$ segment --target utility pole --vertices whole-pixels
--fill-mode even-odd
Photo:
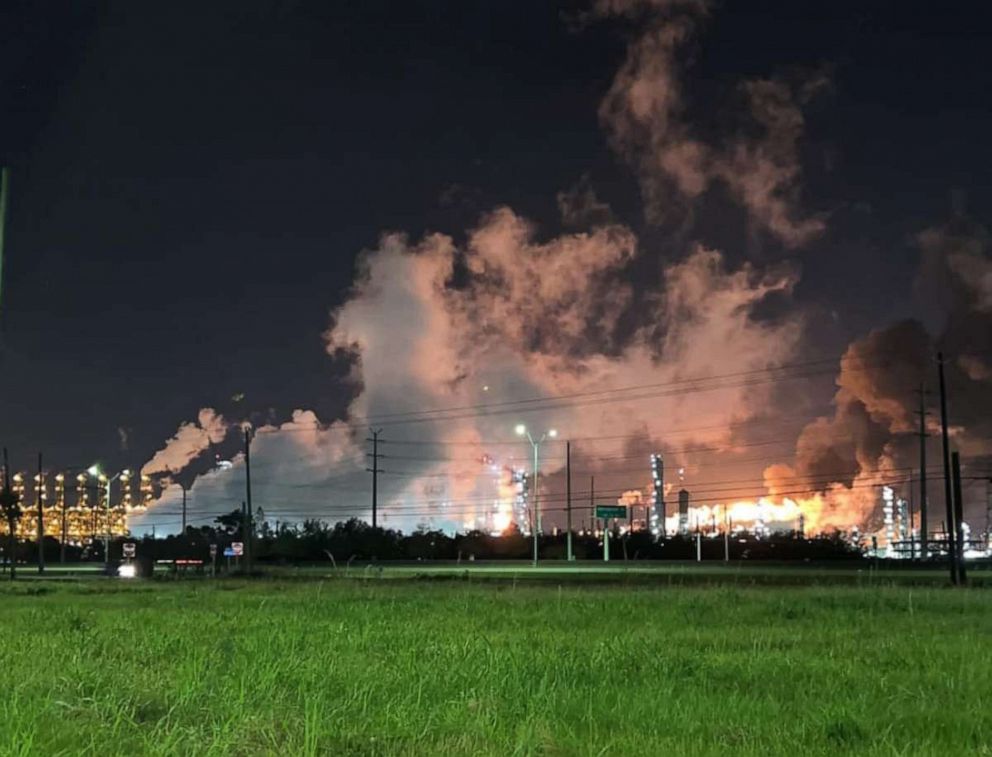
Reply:
[[[120,474],[114,476],[106,475],[106,500],[105,519],[104,542],[105,571],[107,575],[110,575],[110,555],[111,533],[111,513],[112,483]]]
[[[963,503],[959,454],[956,450],[952,455],[952,469],[954,493],[954,510],[956,529],[955,533],[958,582],[963,585],[967,582],[964,555],[965,547],[963,513]]]
[[[928,557],[928,509],[927,496],[926,441],[927,437],[926,428],[926,419],[927,413],[925,403],[926,394],[925,383],[921,382],[918,392],[920,397],[920,407],[918,413],[920,417],[919,433],[920,445],[920,503],[919,507],[920,523],[921,560],[926,561]]]
[[[729,535],[730,529],[729,512],[725,504],[724,509],[725,522],[724,527],[724,561],[729,563]]]
[[[182,491],[182,505],[181,528],[181,533],[185,538],[187,526],[187,488],[185,484],[178,482]]]
[[[244,557],[245,569],[247,572],[247,563],[249,555],[248,543],[250,538],[250,533],[248,529],[248,508],[245,500],[243,500],[241,507],[241,536],[244,546]],[[230,563],[228,563],[229,568]]]
[[[38,452],[38,470],[35,488],[37,516],[38,563],[37,561],[38,574],[44,573],[45,566],[44,559],[44,533],[43,510],[43,502],[44,482],[42,464],[42,453]]]
[[[986,479],[986,509],[985,546],[987,550],[992,544],[992,478]]]
[[[539,456],[539,446],[532,443],[533,453],[533,494],[531,501],[533,506],[534,534],[533,546],[534,550],[533,561],[536,568],[539,554],[539,537],[543,533],[539,497],[539,480],[538,476]]]
[[[64,564],[66,560],[67,521],[67,504],[65,494],[64,483],[61,490],[61,500],[59,504],[61,509],[60,548],[60,563]],[[63,474],[57,474],[60,476]]]
[[[250,573],[251,569],[252,553],[252,511],[251,481],[250,462],[250,453],[251,431],[250,427],[246,426],[244,430],[244,449],[246,480],[246,497],[244,505],[245,509],[243,520],[246,529],[245,552],[246,573]]]
[[[957,585],[959,581],[955,546],[957,528],[955,522],[952,493],[946,392],[943,355],[940,351],[937,356],[938,360],[939,388],[940,411],[941,415],[945,505],[947,524],[945,531],[948,544],[948,554],[951,583]]]
[[[570,465],[570,441],[566,441],[566,510],[567,528],[566,541],[567,561],[571,562],[575,559],[573,553],[572,514],[571,470]]]
[[[365,469],[372,474],[372,529],[377,528],[377,511],[378,507],[377,494],[377,477],[380,471],[378,467],[378,438],[382,429],[370,429],[372,436],[371,442],[373,450],[371,454],[372,462],[372,467]]]
[[[595,535],[595,529],[596,525],[595,518],[595,514],[594,491],[595,477],[591,475],[590,480],[590,519],[591,519],[593,535]]]
[[[914,482],[912,473],[910,473],[908,482],[909,488],[908,511],[908,531],[910,546],[910,556],[911,560],[916,560],[916,550],[915,539],[913,531],[915,520],[915,509],[914,505],[915,497],[913,487]]]
[[[19,504],[16,495],[12,492],[10,484],[10,476],[8,456],[8,449],[3,447],[3,475],[4,479],[2,504],[8,529],[8,559],[10,567],[10,580],[14,581],[16,577],[16,553],[17,541],[16,528],[19,515]]]

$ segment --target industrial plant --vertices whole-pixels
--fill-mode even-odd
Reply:
[[[136,475],[127,470],[110,477],[93,467],[87,470],[52,473],[42,472],[34,475],[18,472],[11,474],[10,489],[17,497],[20,510],[16,531],[18,539],[36,540],[41,536],[53,538],[63,544],[85,546],[99,539],[128,535],[128,515],[144,512],[154,500],[153,480],[147,475]],[[0,488],[6,488],[4,474],[0,471]],[[0,523],[0,533],[7,534],[7,523]]]

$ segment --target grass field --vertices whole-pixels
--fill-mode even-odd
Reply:
[[[773,586],[846,585],[864,587],[895,584],[933,587],[947,585],[948,571],[941,563],[922,566],[909,563],[840,563],[834,564],[776,563],[752,561],[718,562],[687,562],[665,561],[615,562],[583,561],[569,563],[548,559],[535,568],[529,561],[452,562],[396,563],[364,564],[347,567],[323,565],[265,567],[270,574],[287,579],[300,578],[311,580],[316,578],[455,579],[481,582],[604,583],[637,586],[677,585],[682,586],[700,585]],[[984,562],[969,565],[968,580],[973,586],[992,585],[992,566]]]
[[[474,754],[622,755],[713,754],[991,754],[992,737],[992,593],[983,589],[959,590],[897,586],[815,586],[811,587],[570,585],[330,579],[286,582],[28,582],[0,585],[0,752],[7,754],[313,755]]]

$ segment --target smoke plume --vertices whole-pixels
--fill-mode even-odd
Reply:
[[[804,512],[808,529],[870,525],[877,511],[877,485],[891,481],[913,462],[916,390],[922,380],[932,389],[934,349],[948,352],[954,442],[969,455],[987,454],[988,430],[959,419],[987,416],[992,334],[988,248],[975,229],[934,229],[920,235],[922,279],[940,290],[927,300],[944,304],[941,326],[906,321],[873,331],[850,345],[841,361],[832,411],[781,440],[752,430],[795,422],[770,375],[802,354],[803,308],[791,300],[800,274],[791,266],[732,265],[724,253],[698,242],[645,243],[599,199],[588,178],[557,197],[567,233],[550,232],[507,206],[494,208],[463,235],[436,233],[417,239],[393,231],[359,256],[354,283],[323,334],[326,352],[350,363],[347,386],[351,400],[343,419],[320,419],[311,410],[297,409],[289,422],[258,427],[252,447],[253,501],[272,520],[369,518],[369,433],[378,434],[379,522],[390,527],[503,528],[512,516],[513,471],[532,470],[532,446],[513,431],[522,422],[536,440],[553,427],[560,433],[540,446],[541,490],[547,523],[560,523],[564,439],[572,439],[573,471],[584,482],[594,473],[599,501],[641,502],[649,484],[648,454],[661,452],[668,470],[683,467],[689,489],[702,481],[737,482],[752,495],[741,507],[766,521],[755,485],[780,501],[783,520]],[[821,73],[800,79],[777,76],[741,82],[737,89],[747,125],[724,138],[705,138],[691,120],[681,78],[683,53],[710,11],[707,3],[689,0],[598,0],[592,17],[618,17],[639,26],[598,112],[612,145],[636,170],[649,219],[692,213],[692,204],[717,188],[745,211],[751,225],[794,250],[823,233],[825,218],[802,210],[800,148],[805,128],[804,107],[830,84]],[[198,423],[185,423],[143,469],[147,473],[180,471],[212,444],[223,440],[227,423],[211,409],[202,410]],[[245,462],[239,457],[197,479],[190,512],[202,523],[241,505]],[[692,495],[702,508],[734,499],[733,486]],[[167,513],[177,494],[168,491],[156,509]],[[794,455],[773,447],[784,441]]]
[[[142,473],[148,475],[163,473],[177,473],[185,468],[212,444],[218,444],[224,440],[227,432],[227,422],[211,408],[204,408],[199,411],[197,422],[188,422],[180,425],[175,435],[166,441],[165,447],[156,452],[152,458],[142,467]]]
[[[662,221],[678,199],[691,203],[715,183],[722,184],[747,211],[755,227],[768,231],[789,248],[800,247],[824,231],[824,218],[805,215],[798,208],[800,175],[799,146],[804,128],[803,106],[830,84],[822,72],[796,82],[778,78],[743,81],[739,88],[751,119],[751,134],[739,134],[713,145],[698,137],[686,117],[678,57],[707,13],[707,4],[696,2],[624,2],[616,0],[598,4],[600,14],[628,16],[649,13],[649,20],[628,48],[627,56],[601,106],[600,117],[611,138],[612,144],[638,170],[649,220]]]
[[[797,480],[811,481],[810,489],[823,493],[814,506],[817,525],[872,525],[878,514],[878,487],[893,481],[907,480],[903,490],[908,496],[908,476],[918,468],[919,390],[924,387],[931,392],[927,400],[930,461],[939,463],[936,352],[942,349],[947,356],[946,373],[949,398],[949,427],[952,444],[966,458],[965,466],[985,471],[992,452],[989,385],[992,374],[988,360],[992,346],[992,317],[988,305],[988,277],[992,269],[985,230],[959,218],[947,226],[928,229],[918,235],[921,258],[920,288],[929,303],[938,305],[940,319],[934,337],[920,321],[908,320],[875,330],[850,345],[841,360],[833,416],[817,418],[802,431],[797,442],[794,464],[769,466],[764,475],[771,493],[787,490]],[[966,518],[985,504],[977,500],[966,502]],[[937,485],[928,498],[942,505],[942,489]]]

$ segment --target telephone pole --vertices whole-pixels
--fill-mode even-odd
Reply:
[[[178,481],[182,491],[182,504],[181,527],[181,532],[183,536],[185,536],[187,527],[187,489],[186,485]],[[246,461],[247,459],[247,453],[246,455]]]
[[[985,546],[988,550],[992,545],[992,478],[986,479],[986,503]]]
[[[249,533],[248,528],[248,508],[244,499],[241,504],[241,536],[244,550],[243,559],[244,557],[245,572],[247,572],[248,560],[249,555],[248,550]]]
[[[964,556],[965,548],[963,513],[963,503],[959,454],[956,450],[952,455],[952,469],[954,493],[954,510],[956,529],[955,533],[958,583],[963,585],[967,582]]]
[[[35,488],[35,493],[37,513],[37,529],[38,551],[38,559],[37,566],[39,575],[43,573],[45,569],[44,556],[44,534],[43,511],[43,502],[44,482],[42,466],[42,453],[38,452],[38,470]]]
[[[570,441],[566,441],[566,512],[567,526],[566,541],[567,561],[571,562],[574,558],[573,554],[572,513],[571,471],[570,464]]]
[[[920,397],[920,407],[918,413],[920,417],[919,433],[920,445],[920,503],[919,507],[920,519],[921,560],[926,561],[928,557],[928,509],[927,496],[926,441],[927,437],[926,426],[926,419],[927,413],[925,399],[928,393],[925,388],[925,383],[921,382],[918,392]]]
[[[16,554],[17,542],[16,527],[19,514],[19,505],[16,498],[11,489],[8,455],[8,449],[3,447],[3,476],[4,480],[3,491],[3,503],[4,514],[8,531],[8,558],[10,569],[10,580],[14,581],[16,577]]]
[[[63,483],[61,491],[61,495],[59,504],[61,509],[60,548],[60,556],[59,560],[63,565],[66,561],[67,520],[67,505],[64,486]],[[64,474],[58,474],[57,481],[59,476]]]
[[[595,514],[594,491],[595,477],[591,475],[590,480],[590,517],[593,528],[593,535],[595,535],[595,529],[596,525],[595,518]]]
[[[948,545],[948,555],[951,583],[957,585],[959,581],[955,546],[957,529],[955,523],[952,493],[946,393],[943,353],[939,352],[937,356],[938,362],[940,411],[941,415],[943,465],[944,469],[944,485],[946,520],[945,533]]]
[[[372,459],[372,467],[365,469],[372,474],[372,529],[377,528],[377,511],[378,507],[377,490],[377,477],[380,471],[378,465],[378,438],[382,429],[370,429],[372,436],[372,452],[370,456]]]
[[[253,532],[252,515],[253,511],[252,507],[251,484],[250,457],[251,429],[247,425],[244,430],[244,449],[246,480],[246,497],[244,505],[245,511],[243,518],[246,534],[244,550],[245,554],[245,572],[250,574],[252,557],[252,538]],[[185,500],[185,488],[184,490],[184,502]]]

